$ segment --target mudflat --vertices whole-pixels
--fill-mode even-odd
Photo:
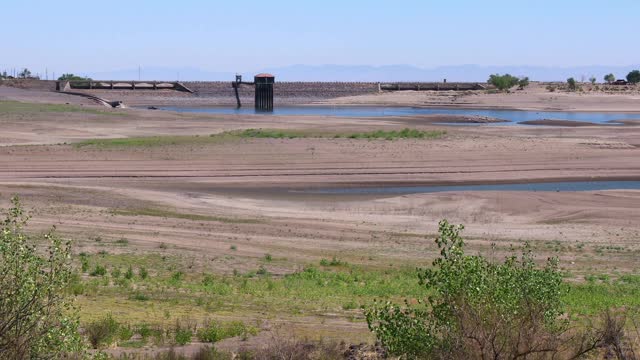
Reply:
[[[430,120],[410,118],[356,119],[324,117],[201,115],[125,109],[116,109],[102,113],[80,112],[66,113],[2,114],[4,127],[0,152],[0,181],[8,188],[2,193],[17,192],[24,185],[43,193],[53,190],[64,193],[95,191],[82,205],[101,209],[102,199],[128,199],[125,203],[146,202],[196,213],[234,214],[294,222],[303,217],[309,223],[308,236],[314,237],[313,226],[326,227],[330,218],[347,227],[365,220],[377,231],[432,232],[438,219],[446,217],[455,222],[464,222],[474,235],[490,234],[508,240],[523,239],[554,240],[561,232],[573,240],[603,242],[621,239],[610,235],[621,225],[628,234],[637,234],[636,191],[610,191],[560,194],[551,193],[468,192],[452,194],[434,194],[340,198],[325,199],[327,195],[301,195],[295,190],[331,186],[444,185],[539,181],[640,179],[640,129],[632,126],[594,126],[571,128],[492,126],[468,127],[433,125]],[[343,133],[401,129],[407,127],[447,133],[436,139],[371,140],[327,137],[273,138],[226,138],[217,134],[236,129],[262,128]],[[141,137],[175,137],[159,144],[99,144],[73,145],[81,140]],[[320,252],[333,247],[314,240],[314,248]],[[182,237],[178,240],[182,245],[188,240]]]

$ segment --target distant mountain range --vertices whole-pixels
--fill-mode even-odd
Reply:
[[[248,73],[242,73],[245,79],[250,81],[255,73],[267,72],[276,75],[276,81],[350,81],[373,82],[428,81],[441,81],[446,78],[449,82],[457,81],[480,82],[486,81],[490,74],[501,73],[509,73],[516,76],[527,76],[534,81],[564,81],[570,77],[586,81],[594,75],[600,82],[605,74],[612,73],[618,78],[624,78],[628,72],[634,69],[640,69],[640,65],[620,66],[543,67],[539,66],[493,66],[465,65],[443,66],[431,68],[424,68],[408,65],[369,66],[365,65],[293,65],[283,67],[267,68]],[[231,81],[235,79],[235,72],[216,72],[193,68],[182,68],[142,67],[139,74],[138,68],[113,71],[95,72],[85,74],[95,79],[112,80],[137,80],[139,76],[143,80],[222,81]]]

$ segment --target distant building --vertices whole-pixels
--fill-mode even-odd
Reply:
[[[611,84],[616,85],[627,85],[628,83],[627,81],[622,79],[619,79],[615,81]]]

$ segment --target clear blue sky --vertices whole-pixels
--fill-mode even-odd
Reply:
[[[2,37],[0,69],[25,66],[43,74],[45,66],[51,71],[87,72],[142,67],[193,67],[213,71],[240,71],[297,64],[358,64],[367,65],[408,64],[423,67],[464,64],[569,66],[584,65],[626,65],[640,62],[638,32],[640,0],[328,0],[316,1],[294,0],[111,0],[103,2],[84,0],[6,0],[0,6],[0,33]]]

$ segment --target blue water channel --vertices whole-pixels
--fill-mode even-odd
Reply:
[[[553,111],[529,111],[507,110],[473,109],[429,108],[402,107],[364,106],[285,106],[277,107],[271,112],[258,112],[252,107],[248,106],[237,109],[233,107],[162,107],[158,109],[181,112],[224,114],[253,114],[292,115],[306,115],[348,117],[374,117],[397,116],[430,115],[436,114],[451,115],[484,116],[508,121],[512,123],[517,123],[525,121],[547,119],[576,121],[596,123],[606,123],[613,120],[640,119],[640,113],[633,113],[579,112]]]
[[[640,189],[640,181],[574,181],[570,182],[519,183],[503,184],[467,185],[433,186],[399,186],[377,187],[353,187],[335,188],[313,189],[299,192],[311,194],[354,195],[381,194],[408,194],[421,193],[472,191],[535,191],[558,192],[594,191],[609,190],[629,190]]]

